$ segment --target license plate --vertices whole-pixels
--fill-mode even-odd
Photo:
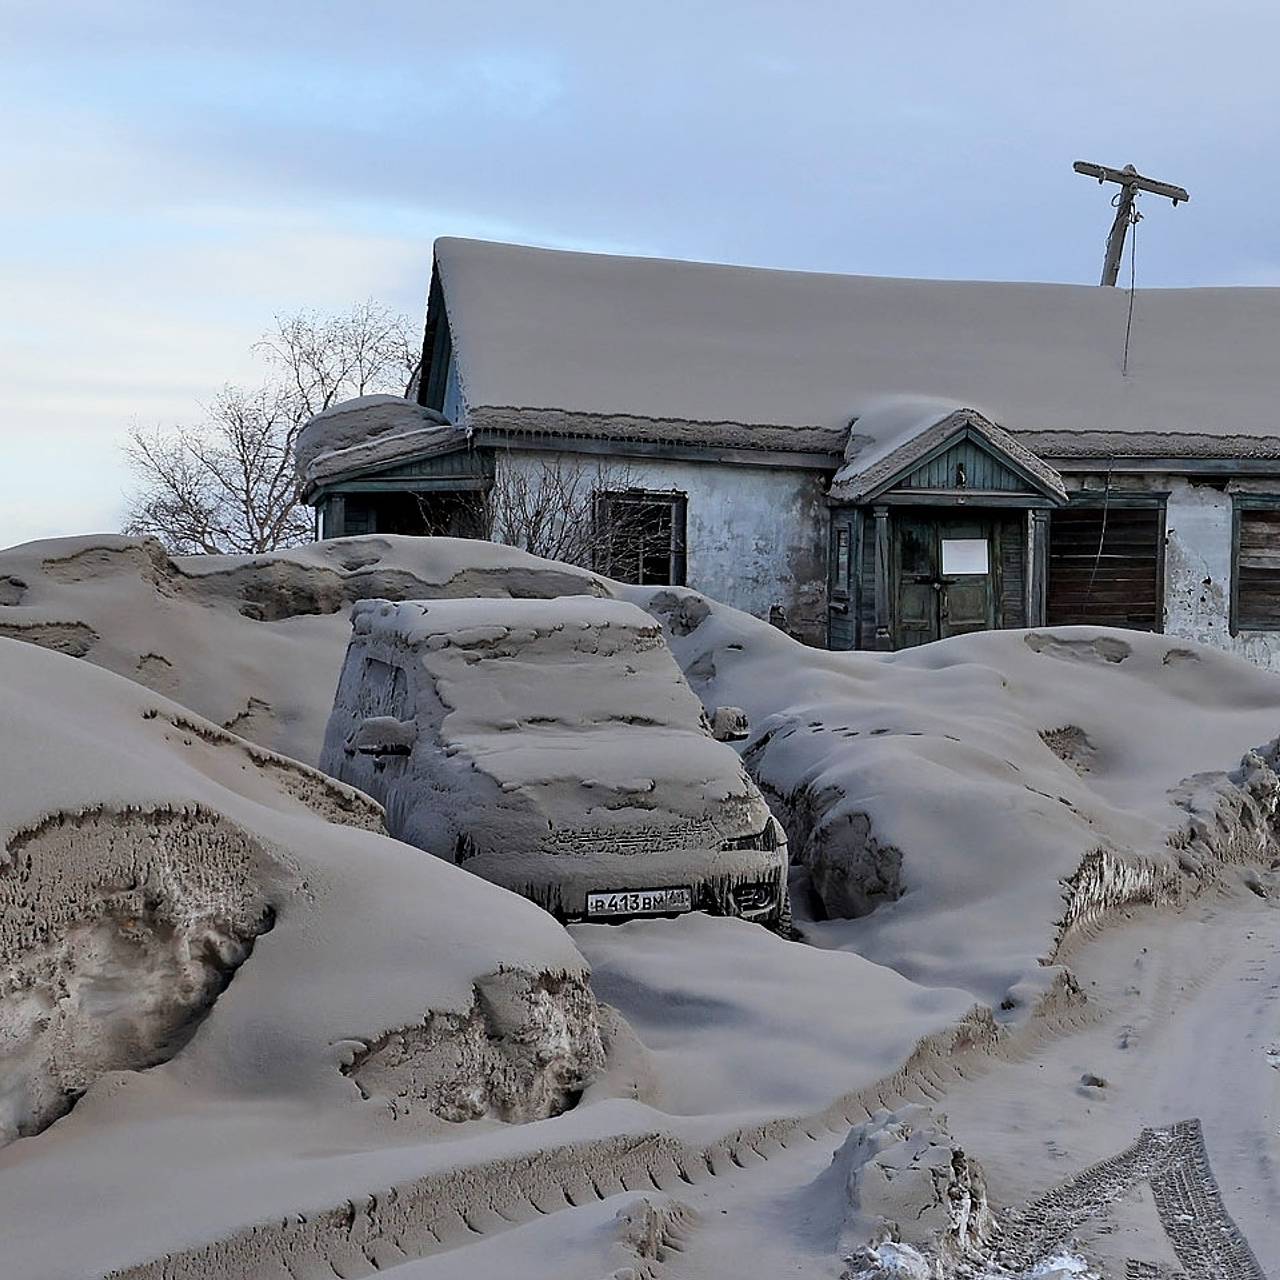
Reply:
[[[692,890],[688,887],[591,893],[587,894],[587,917],[652,915],[692,911]]]

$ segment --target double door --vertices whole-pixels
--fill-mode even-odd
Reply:
[[[946,637],[999,626],[997,567],[1001,522],[968,516],[915,515],[901,509],[893,518],[893,542],[894,648],[913,647]]]

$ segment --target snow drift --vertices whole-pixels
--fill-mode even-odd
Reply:
[[[355,601],[372,597],[392,599],[449,597],[606,595],[606,585],[593,575],[494,544],[472,541],[377,536],[342,539],[262,556],[169,556],[156,540],[99,535],[24,544],[0,553],[0,634],[80,657],[139,682],[252,741],[310,763],[316,762],[349,634],[348,610]]]
[[[707,708],[731,702],[745,709],[752,729],[743,760],[787,827],[792,860],[807,873],[810,907],[820,919],[804,927],[811,942],[849,947],[926,985],[962,986],[988,1005],[1026,1006],[1054,980],[1054,962],[1073,929],[1126,902],[1172,902],[1235,863],[1266,861],[1274,854],[1280,685],[1275,676],[1212,649],[1172,642],[1159,635],[1088,628],[977,633],[898,653],[826,653],[808,649],[754,618],[683,590],[618,588],[664,621],[673,651]]]
[[[0,1260],[7,1275],[183,1280],[239,1275],[364,1274],[409,1263],[407,1274],[501,1274],[530,1242],[599,1275],[623,1265],[650,1271],[695,1223],[665,1197],[702,1204],[750,1163],[780,1160],[938,1088],[1023,1034],[1009,1027],[1051,987],[1065,995],[1029,1035],[1080,1011],[1062,965],[1104,912],[1133,901],[1165,902],[1274,855],[1280,680],[1223,655],[1156,637],[1089,629],[976,634],[898,655],[820,653],[688,591],[628,587],[482,543],[362,537],[269,557],[183,561],[138,540],[94,537],[0,553],[0,629],[36,644],[0,640],[0,1124]],[[563,930],[532,904],[382,835],[378,805],[267,747],[315,761],[349,636],[349,604],[366,597],[561,596],[555,614],[633,602],[655,619],[703,706],[742,749],[742,760],[788,828],[811,913],[801,947],[745,922],[701,915]],[[370,706],[351,744],[390,767],[419,736],[417,721]],[[942,1136],[897,1152],[935,1187],[949,1146]],[[470,744],[502,736],[494,704]],[[852,1221],[847,1179],[827,1228]],[[553,695],[530,677],[512,706]]]
[[[493,544],[445,539],[350,538],[264,557],[170,558],[154,543],[104,535],[18,547],[0,557],[0,630],[122,673],[265,746],[316,762],[348,640],[350,603],[363,598],[615,596],[637,603],[664,624],[673,652],[710,716],[725,705],[748,713],[742,759],[787,828],[793,860],[805,870],[814,912],[829,919],[810,928],[812,939],[855,949],[932,985],[963,985],[986,1003],[1024,1005],[1052,979],[1051,962],[1072,928],[1125,901],[1175,898],[1226,862],[1263,855],[1269,838],[1268,750],[1241,767],[1246,752],[1267,746],[1280,730],[1280,681],[1216,651],[1151,635],[1090,629],[978,633],[899,654],[827,653],[803,647],[759,621],[680,589],[631,588]]]
[[[116,1161],[143,1181],[148,1167],[175,1181],[219,1147],[208,1126],[327,1132],[336,1144],[370,1140],[388,1115],[428,1136],[463,1120],[529,1121],[565,1110],[604,1067],[604,1046],[586,964],[560,928],[531,904],[381,835],[381,810],[360,793],[295,762],[253,746],[130,681],[35,646],[0,639],[0,1144],[0,1182],[11,1207],[32,1195],[59,1202],[50,1154],[67,1146],[87,1163]],[[260,1179],[281,1148],[255,1143],[239,1140],[243,1177]],[[177,1217],[180,1231],[217,1224],[233,1194]],[[100,1242],[96,1266],[130,1259],[128,1231]]]
[[[898,654],[817,652],[758,621],[680,589],[631,588],[493,544],[445,539],[350,538],[265,557],[173,558],[150,542],[104,536],[25,545],[0,555],[0,632],[79,656],[128,676],[263,745],[316,762],[348,640],[350,604],[361,598],[616,596],[636,602],[664,624],[673,651],[710,716],[723,706],[743,707],[750,727],[742,759],[788,829],[792,859],[805,870],[815,913],[832,918],[809,932],[830,945],[847,945],[933,985],[963,985],[986,1002],[1024,1004],[1053,977],[1046,967],[1071,929],[1125,900],[1173,897],[1268,839],[1268,752],[1238,770],[1245,753],[1270,743],[1280,728],[1280,681],[1215,651],[1157,636],[1090,629],[981,633]],[[1231,814],[1250,793],[1247,818]]]

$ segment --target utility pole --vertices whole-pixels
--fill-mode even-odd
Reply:
[[[1120,170],[1077,160],[1073,166],[1074,172],[1095,178],[1099,183],[1110,182],[1119,184],[1120,191],[1113,201],[1116,207],[1116,214],[1107,242],[1105,259],[1100,283],[1104,286],[1116,286],[1126,233],[1131,222],[1135,220],[1133,208],[1136,193],[1142,191],[1169,198],[1175,207],[1181,202],[1190,201],[1186,189],[1148,178],[1138,173],[1131,163]]]

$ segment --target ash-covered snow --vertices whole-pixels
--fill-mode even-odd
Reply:
[[[157,541],[106,534],[27,543],[0,553],[0,634],[80,657],[139,682],[252,741],[310,763],[317,760],[350,632],[349,609],[358,599],[450,597],[605,595],[605,583],[589,573],[489,542],[381,536],[339,539],[259,556],[169,556]]]
[[[980,633],[897,654],[828,654],[796,644],[774,628],[683,590],[629,588],[492,543],[443,539],[353,538],[263,557],[169,558],[154,543],[102,536],[23,546],[0,554],[0,573],[17,602],[0,607],[0,631],[71,652],[140,681],[245,736],[304,760],[317,761],[350,634],[349,603],[360,598],[624,596],[646,608],[666,626],[671,648],[710,715],[723,706],[743,707],[750,725],[742,759],[788,825],[792,859],[806,867],[820,913],[863,916],[851,926],[837,919],[809,927],[813,940],[855,949],[935,986],[963,986],[990,1004],[1027,1002],[1052,973],[1038,963],[1052,957],[1062,928],[1124,898],[1174,893],[1191,862],[1207,863],[1220,818],[1216,788],[1248,751],[1270,742],[1280,728],[1280,681],[1218,652],[1148,635],[1088,629]],[[1248,784],[1264,797],[1266,761]],[[546,687],[511,693],[545,701]]]
[[[851,1253],[856,1248],[888,1251],[905,1246],[910,1253],[930,1260],[938,1268],[981,1262],[999,1225],[988,1201],[985,1177],[979,1165],[952,1140],[944,1117],[917,1103],[891,1112],[883,1109],[852,1130],[836,1152],[826,1178],[838,1183],[847,1209],[840,1237],[843,1248]]]
[[[590,431],[590,415],[625,415],[667,423],[744,424],[738,444],[791,434],[815,449],[813,427],[830,433],[830,451],[840,452],[850,422],[889,396],[926,396],[980,407],[1005,429],[1109,432],[1165,434],[1164,454],[1176,453],[1178,433],[1250,433],[1276,443],[1280,380],[1272,336],[1280,325],[1280,290],[1272,288],[1146,289],[1136,293],[1127,376],[1121,370],[1128,306],[1126,291],[1088,286],[873,278],[574,253],[446,237],[436,243],[436,256],[468,417],[478,422],[496,407],[575,414],[575,430]]]
[[[818,919],[803,926],[816,945],[849,947],[924,984],[964,988],[989,1005],[1027,1006],[1054,980],[1056,948],[1067,929],[1128,901],[1172,901],[1228,861],[1270,860],[1277,754],[1254,755],[1280,731],[1280,678],[1213,649],[1173,644],[1160,635],[1089,628],[977,633],[894,654],[814,652],[750,616],[674,589],[616,588],[669,622],[669,643],[706,707],[734,704],[748,712],[752,737],[739,745],[749,770],[787,824],[792,862],[806,870]],[[1062,744],[1088,742],[1087,756],[1064,760]]]
[[[857,418],[845,449],[845,461],[831,480],[830,497],[843,501],[862,501],[906,468],[919,462],[962,428],[990,443],[1000,454],[1012,460],[1060,500],[1065,501],[1067,496],[1061,476],[983,412],[967,405],[944,405],[937,401],[912,397],[888,397],[872,405]]]
[[[92,1275],[311,1202],[326,1206],[345,1184],[337,1151],[375,1144],[390,1114],[428,1138],[464,1119],[530,1120],[562,1111],[603,1069],[603,1046],[586,964],[562,930],[530,903],[377,833],[382,813],[370,800],[315,771],[252,746],[124,678],[32,645],[0,639],[0,1141],[16,1139],[0,1152],[0,1271],[17,1275]],[[282,1184],[279,1162],[310,1148],[333,1153]]]
[[[620,1271],[681,1274],[721,1276],[720,1257],[771,1249],[823,1276],[838,1272],[839,1206],[795,1198],[830,1159],[831,1143],[877,1108],[929,1096],[1017,1035],[971,1005],[1033,1004],[1062,969],[1039,965],[1078,924],[1123,901],[1167,900],[1274,852],[1275,751],[1262,750],[1280,723],[1280,680],[1219,653],[1144,635],[1083,629],[971,635],[900,655],[822,653],[687,591],[629,588],[482,543],[358,538],[270,557],[173,561],[137,540],[95,537],[0,554],[0,625],[29,643],[0,639],[0,902],[0,1054],[6,1058],[0,1102],[12,1140],[0,1150],[0,1273],[95,1280],[116,1267],[135,1280],[396,1271],[412,1276]],[[741,756],[790,828],[811,888],[862,917],[803,921],[807,947],[743,922],[700,915],[564,930],[530,903],[377,833],[379,808],[333,780],[236,737],[223,724],[314,761],[348,641],[351,601],[399,594],[555,597],[558,616],[630,600],[650,612],[706,709],[741,707],[749,725]],[[362,746],[413,747],[418,724],[374,708]],[[1108,1060],[1102,1101],[1073,1091],[1093,1056],[1067,1074],[1066,1106],[1098,1109],[1123,1096],[1124,1073]],[[719,1204],[765,1206],[756,1216],[721,1216]],[[530,678],[513,702],[551,696]]]
[[[651,1053],[652,1099],[665,1110],[687,1116],[722,1111],[755,1116],[819,1110],[860,1081],[876,1080],[891,1074],[926,1037],[963,1019],[975,1003],[964,991],[923,988],[852,953],[798,945],[748,922],[692,915],[669,920],[635,920],[622,925],[574,924],[569,932],[592,966],[593,987],[600,999],[619,1010]]]
[[[437,412],[400,397],[388,395],[367,395],[340,402],[309,420],[300,433],[294,452],[298,477],[305,492],[333,476],[388,466],[405,458],[429,456],[466,447],[470,435]]]

